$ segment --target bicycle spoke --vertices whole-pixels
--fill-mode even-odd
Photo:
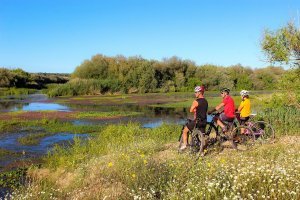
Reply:
[[[262,140],[267,141],[271,140],[275,138],[275,135],[273,127],[269,124],[263,121],[258,121],[253,124],[253,131],[257,139],[258,139]]]
[[[252,131],[249,127],[245,126],[237,126],[233,131],[233,140],[238,144],[242,144],[248,146],[249,146],[253,145],[255,141],[255,137]]]

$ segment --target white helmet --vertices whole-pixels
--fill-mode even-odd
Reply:
[[[196,86],[194,90],[194,92],[204,92],[205,91],[205,87],[203,86]]]
[[[240,95],[244,97],[245,96],[249,96],[249,91],[245,90],[242,90],[240,93]]]

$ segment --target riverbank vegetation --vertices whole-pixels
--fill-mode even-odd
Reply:
[[[54,73],[29,73],[19,68],[15,69],[0,68],[0,88],[24,88],[39,89],[46,88],[47,83],[48,84],[55,83],[59,84],[66,83],[69,79],[70,74]]]
[[[13,132],[20,131],[20,130],[24,132],[36,132],[36,128],[40,131],[42,131],[50,133],[63,133],[61,132],[79,134],[88,133],[92,134],[102,129],[102,125],[95,125],[91,124],[87,125],[75,125],[71,122],[62,122],[64,121],[45,119],[46,118],[39,120],[13,120],[5,121],[1,120],[0,123],[0,134],[4,134],[8,132]]]
[[[299,110],[293,106],[289,110],[281,108],[275,111],[264,110],[260,115],[265,117],[275,128],[277,139],[270,143],[262,145],[258,144],[245,151],[237,151],[225,148],[222,152],[214,150],[196,162],[195,157],[189,154],[177,154],[177,141],[181,127],[177,125],[165,125],[152,129],[141,128],[139,124],[130,123],[125,125],[109,125],[95,132],[92,139],[88,140],[75,139],[74,145],[69,148],[57,147],[45,158],[42,168],[33,167],[28,170],[28,177],[30,181],[26,186],[17,188],[12,194],[15,198],[48,199],[70,199],[74,198],[87,199],[170,199],[185,199],[205,197],[211,199],[222,197],[231,199],[238,198],[270,199],[277,198],[295,199],[300,198],[300,176],[300,158],[299,154],[300,146],[300,127],[294,121],[299,115]]]
[[[53,88],[48,91],[48,95],[52,97],[55,96],[74,95],[114,93],[136,93],[192,91],[195,85],[205,85],[206,89],[211,91],[220,89],[222,87],[228,87],[234,90],[247,89],[255,90],[270,89],[277,89],[276,84],[282,75],[287,72],[281,67],[268,67],[260,69],[253,69],[239,65],[240,64],[227,67],[206,64],[208,65],[197,66],[194,62],[187,60],[183,60],[177,57],[173,57],[162,61],[148,60],[141,57],[131,57],[127,58],[122,56],[113,57],[109,57],[102,55],[95,55],[89,60],[84,61],[80,66],[78,66],[72,74],[72,79],[67,83]]]
[[[29,134],[23,137],[21,137],[17,139],[18,143],[20,143],[22,145],[35,145],[39,144],[41,139],[45,137],[51,135],[47,133],[32,133],[30,134]]]

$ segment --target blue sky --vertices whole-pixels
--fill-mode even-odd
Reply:
[[[226,66],[233,65],[238,63],[255,68],[265,67],[269,64],[264,62],[265,58],[260,48],[260,42],[264,28],[275,30],[283,26],[293,18],[299,23],[300,5],[300,0],[180,0],[84,0],[0,0],[0,67],[15,68],[19,67],[29,72],[57,72],[70,73],[85,60],[96,54],[101,54],[109,56],[123,55],[127,57],[137,55],[149,59],[159,60],[173,56],[177,56],[183,59],[189,59],[200,65],[207,63]]]

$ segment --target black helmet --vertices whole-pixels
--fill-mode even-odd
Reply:
[[[230,91],[230,89],[226,88],[222,88],[220,91],[221,93],[226,92],[228,95]]]

